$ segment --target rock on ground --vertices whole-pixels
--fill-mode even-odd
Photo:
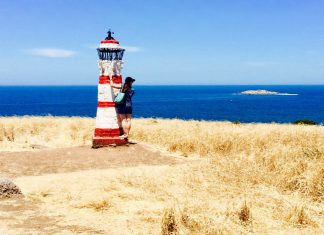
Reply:
[[[17,186],[9,179],[8,178],[0,177],[0,199],[6,198],[10,198],[22,196],[22,193],[18,186]]]

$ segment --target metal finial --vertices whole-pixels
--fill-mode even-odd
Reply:
[[[115,33],[110,31],[112,30],[110,28],[108,32],[107,31],[108,36],[104,39],[109,40],[113,40],[114,38],[113,39],[112,34],[113,34]]]

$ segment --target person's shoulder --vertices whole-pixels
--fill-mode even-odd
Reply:
[[[126,84],[123,85],[123,89],[124,91],[128,90],[128,85]]]

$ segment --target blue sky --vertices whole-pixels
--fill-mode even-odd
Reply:
[[[138,84],[320,84],[324,84],[324,1],[318,0],[199,0],[158,0],[136,0],[107,1],[90,0],[0,0],[0,85],[97,85],[98,77],[96,48],[110,27],[115,32],[114,36],[125,48],[123,76],[133,76]]]

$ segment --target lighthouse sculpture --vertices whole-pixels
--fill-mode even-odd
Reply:
[[[123,62],[122,60],[125,49],[121,48],[118,41],[113,38],[110,29],[106,38],[100,42],[99,48],[97,49],[99,58],[98,62],[99,72],[98,97],[98,101],[96,119],[96,124],[93,139],[93,147],[95,148],[110,145],[122,145],[127,143],[127,139],[119,137],[123,134],[123,131],[121,125],[118,121],[114,99],[122,87],[122,80],[121,71]]]

